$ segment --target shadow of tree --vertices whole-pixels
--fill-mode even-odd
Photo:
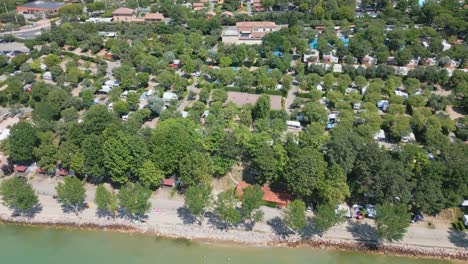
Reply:
[[[188,208],[184,207],[180,207],[178,208],[177,209],[177,214],[180,219],[182,219],[182,220],[184,224],[193,224],[197,221],[195,217],[193,216]]]
[[[307,217],[307,222],[306,226],[302,231],[300,234],[302,239],[305,240],[306,240],[310,239],[316,235],[319,235],[320,232],[316,229],[313,222],[313,218],[309,217]]]
[[[77,215],[82,212],[85,208],[85,205],[83,204],[79,205],[76,209],[75,207],[63,204],[61,204],[61,207],[63,212],[69,214],[67,213],[72,213],[76,215]]]
[[[38,205],[34,207],[33,208],[33,209],[29,211],[24,211],[17,208],[10,208],[14,210],[13,211],[12,215],[13,217],[20,216],[24,216],[28,218],[34,218],[36,214],[37,214],[42,211],[43,208],[42,205]]]
[[[372,226],[367,223],[358,223],[353,221],[352,220],[347,227],[347,231],[351,233],[355,239],[356,240],[362,245],[368,248],[369,249],[376,249],[378,246],[379,240],[376,228]]]
[[[460,247],[467,248],[468,250],[468,236],[467,232],[463,231],[457,231],[453,229],[450,229],[449,232],[449,239],[455,246]]]
[[[267,224],[270,225],[276,235],[278,236],[282,239],[284,239],[288,236],[292,234],[294,234],[285,224],[283,220],[279,217],[277,216],[267,221]]]
[[[218,216],[212,212],[206,212],[205,215],[208,220],[208,223],[218,229],[226,229],[225,222]],[[229,224],[228,227],[229,229]]]
[[[142,215],[135,215],[123,209],[120,209],[118,212],[117,217],[120,218],[127,219],[131,221],[135,221],[146,222],[149,217],[146,214]]]
[[[106,210],[104,210],[100,208],[99,207],[96,211],[96,215],[100,218],[107,218],[107,219],[116,217],[117,216],[112,213]]]

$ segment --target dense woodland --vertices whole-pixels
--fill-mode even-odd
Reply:
[[[377,18],[355,18],[354,1],[294,1],[295,10],[286,12],[288,1],[264,0],[263,4],[274,12],[262,12],[250,17],[245,15],[207,20],[203,12],[194,13],[185,7],[164,2],[150,8],[172,19],[169,24],[103,24],[79,23],[80,15],[62,11],[62,23],[34,40],[25,41],[29,48],[42,44],[41,50],[33,49],[30,55],[19,55],[10,60],[0,55],[0,71],[6,74],[22,71],[6,79],[7,89],[0,91],[0,105],[14,109],[32,107],[32,120],[13,126],[8,141],[2,145],[13,164],[36,164],[52,173],[59,167],[71,170],[80,178],[92,183],[108,182],[120,187],[129,182],[137,182],[151,189],[157,188],[164,177],[177,177],[185,188],[209,182],[215,177],[223,177],[237,163],[245,167],[248,182],[287,191],[306,203],[315,205],[340,203],[403,204],[428,214],[437,214],[441,209],[458,206],[463,197],[468,197],[468,170],[467,119],[452,121],[444,111],[449,104],[468,110],[468,73],[456,69],[451,76],[442,66],[451,59],[466,64],[467,46],[467,8],[460,8],[457,1],[430,2],[419,8],[416,1],[398,1],[394,8],[386,1],[371,1],[367,3],[381,12]],[[267,35],[260,46],[227,46],[220,42],[221,26],[244,20],[270,20],[290,27]],[[71,53],[76,47],[94,54],[106,47],[121,64],[113,73],[121,85],[109,94],[109,101],[114,103],[114,112],[109,111],[107,106],[93,103],[95,93],[105,80],[106,62],[93,56],[79,56]],[[263,94],[256,104],[239,107],[231,103],[225,104],[228,90],[253,93],[286,95],[294,82],[302,91],[295,100],[291,114],[283,110],[270,110],[270,98]],[[327,29],[319,36],[318,45],[321,55],[335,48],[343,65],[343,73],[334,73],[317,66],[308,67],[300,61],[299,55],[308,53],[309,43],[318,34],[315,25],[326,25]],[[441,62],[439,66],[418,66],[405,76],[398,76],[391,66],[381,63],[367,68],[350,66],[370,53],[383,62],[392,55],[398,65],[405,65],[414,57],[436,57]],[[201,88],[197,99],[188,110],[189,118],[182,118],[174,103],[166,109],[159,95],[168,90],[174,91],[181,98],[191,94],[185,89],[195,81],[189,74],[201,72],[197,85]],[[156,96],[150,97],[148,107],[138,110],[138,99],[152,79],[158,83]],[[381,128],[387,133],[389,142],[396,146],[390,151],[375,143],[374,136]],[[297,134],[286,133],[286,120],[295,120],[299,114],[304,130]],[[339,41],[333,29],[334,24],[342,26],[345,36],[353,35],[347,48]],[[53,75],[55,84],[35,80],[37,74],[43,73],[42,62]],[[325,130],[329,111],[339,112],[340,122],[329,131]],[[390,102],[389,110],[383,115],[375,105],[384,98]],[[411,132],[415,134],[417,142],[400,144],[400,138]],[[443,52],[442,40],[455,43],[458,38],[464,42]],[[142,127],[143,122],[155,118],[161,119],[154,129]],[[97,34],[102,31],[118,32],[118,38],[106,39]],[[181,59],[181,75],[168,65],[175,59]],[[407,100],[394,94],[398,87],[404,87],[410,96]],[[431,93],[438,89],[451,91],[451,95],[444,96]],[[135,90],[123,101],[119,96],[125,90]],[[366,94],[346,91],[352,86],[359,91],[366,87]],[[71,89],[80,86],[80,96],[71,96]],[[22,86],[29,83],[33,85],[31,92],[25,93]],[[361,111],[353,111],[352,104],[362,102]],[[314,88],[321,83],[326,90],[324,95]],[[202,122],[199,117],[208,108],[210,113]],[[326,108],[320,103],[323,95],[329,100]],[[278,83],[283,83],[283,91],[274,90]],[[126,122],[119,118],[133,111]],[[392,31],[385,31],[385,25],[395,25]],[[282,57],[272,55],[277,49],[283,53]],[[93,73],[88,67],[95,63],[97,71]],[[222,9],[231,10],[228,0]],[[428,48],[423,47],[422,40],[429,42]],[[355,29],[347,29],[350,24],[356,24]],[[88,4],[97,10],[104,7]],[[452,131],[458,137],[448,137]]]

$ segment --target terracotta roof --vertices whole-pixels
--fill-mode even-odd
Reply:
[[[251,35],[252,38],[262,38],[269,32],[252,32]]]
[[[45,172],[47,171],[42,168],[37,168],[36,171],[36,173],[43,174],[47,173]]]
[[[168,186],[173,187],[175,184],[175,180],[173,179],[164,179],[162,184],[165,186]]]
[[[292,195],[288,193],[282,192],[272,191],[270,187],[268,186],[264,186],[262,187],[263,195],[262,200],[268,202],[277,203],[275,204],[280,205],[284,207],[292,201]],[[243,194],[243,190],[251,185],[242,181],[241,180],[236,187],[236,194],[241,198]]]
[[[276,28],[276,24],[275,22],[263,21],[246,21],[242,22],[237,22],[236,24],[236,28],[238,28],[238,30],[246,29],[247,30],[251,30],[254,28]]]
[[[134,9],[126,8],[122,7],[117,9],[112,12],[112,15],[131,15],[135,14],[135,10]]]
[[[58,176],[67,176],[69,174],[67,170],[63,169],[60,169],[57,173]]]
[[[18,164],[15,168],[15,171],[20,172],[25,172],[28,168],[27,166],[19,165]]]
[[[164,19],[164,15],[160,13],[146,13],[144,17],[145,20],[149,19],[150,20],[162,20]]]

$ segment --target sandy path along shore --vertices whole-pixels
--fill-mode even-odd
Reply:
[[[262,208],[265,213],[265,220],[257,224],[252,231],[246,231],[242,225],[232,228],[227,231],[218,227],[222,226],[215,217],[208,214],[203,225],[199,226],[183,208],[183,197],[176,195],[172,197],[169,190],[157,190],[150,199],[152,206],[151,210],[147,215],[146,223],[138,223],[122,218],[109,218],[99,216],[95,207],[83,210],[79,217],[70,212],[66,213],[53,196],[55,192],[54,187],[58,180],[47,178],[37,178],[33,180],[33,184],[38,193],[42,209],[32,218],[12,217],[12,210],[0,204],[0,219],[11,221],[41,224],[90,225],[101,227],[110,226],[123,226],[134,229],[139,232],[191,239],[212,240],[251,244],[261,246],[299,242],[301,237],[293,235],[282,235],[287,232],[278,220],[282,214],[280,210],[266,207]],[[387,246],[396,247],[415,248],[419,250],[457,253],[464,252],[468,261],[468,236],[455,236],[446,228],[429,229],[423,223],[410,226],[407,233],[401,242],[391,244]],[[351,222],[333,227],[321,238],[311,235],[312,243],[319,243],[316,241],[328,241],[324,244],[348,243],[357,244],[355,243],[375,236],[375,230],[372,225],[372,221],[366,222]],[[87,185],[87,202],[93,202],[95,186]]]

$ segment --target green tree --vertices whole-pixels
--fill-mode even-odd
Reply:
[[[224,221],[224,226],[226,230],[230,224],[235,224],[239,222],[241,217],[240,213],[236,210],[236,206],[237,200],[234,194],[234,190],[227,190],[227,191],[220,193],[217,198],[216,203],[215,213],[219,216],[220,219]]]
[[[33,188],[31,184],[27,182],[25,178],[14,177],[4,180],[0,185],[0,195],[2,196],[2,200],[5,206],[12,208],[16,211],[21,214],[30,214],[39,204],[38,197]]]
[[[152,145],[153,159],[160,169],[166,174],[177,173],[182,159],[192,151],[198,149],[200,140],[198,132],[195,131],[195,127],[193,123],[187,120],[174,119],[170,119],[159,123],[157,127],[153,132],[152,137]]]
[[[335,212],[335,204],[325,203],[327,204],[322,204],[317,206],[316,210],[314,213],[314,227],[319,231],[319,235],[322,236],[328,230],[335,225],[344,222],[345,218],[344,217],[343,212]]]
[[[96,190],[95,196],[95,200],[94,200],[96,204],[98,209],[103,211],[103,212],[111,214],[114,218],[118,208],[117,203],[117,196],[111,191],[107,190],[104,186],[105,185],[99,184]]]
[[[164,100],[155,96],[150,96],[148,99],[148,106],[153,113],[158,116],[159,116],[164,109]]]
[[[212,194],[212,187],[207,184],[200,184],[198,185],[190,186],[185,193],[185,207],[190,210],[191,214],[197,219],[200,225],[202,225],[206,209],[211,205],[213,199]]]
[[[305,212],[306,208],[304,202],[300,200],[295,200],[288,204],[288,206],[284,209],[283,213],[283,217],[285,225],[289,228],[295,233],[299,232],[300,231],[305,228],[306,224],[306,217]]]
[[[97,104],[91,107],[86,113],[84,117],[83,122],[84,130],[86,134],[94,134],[98,135],[102,133],[107,126],[114,121],[113,114],[108,111],[106,106]]]
[[[260,221],[263,219],[264,213],[260,209],[261,205],[263,204],[262,200],[263,196],[263,192],[259,185],[251,186],[243,189],[242,202],[242,218],[249,221],[249,229],[253,229],[255,223]]]
[[[57,161],[57,150],[58,152],[57,146],[53,143],[54,135],[51,131],[46,131],[48,132],[39,133],[38,136],[41,142],[39,146],[33,149],[33,153],[38,159],[37,164],[43,169],[49,171],[55,169]]]
[[[227,57],[222,57],[220,60],[220,67],[229,67],[232,63],[232,62],[231,58]]]
[[[179,166],[180,178],[182,182],[185,186],[189,186],[196,185],[200,183],[208,183],[213,173],[213,167],[211,159],[209,155],[196,151],[192,151],[181,160]]]
[[[71,18],[75,18],[83,13],[83,6],[80,4],[69,4],[64,6],[59,10],[59,15],[65,15],[70,17]]]
[[[65,206],[71,208],[78,217],[79,212],[83,209],[83,205],[86,195],[84,186],[84,182],[80,181],[77,177],[68,176],[64,178],[64,183],[60,182],[56,187],[57,196],[59,201]]]
[[[263,95],[258,98],[258,99],[253,109],[252,110],[253,119],[255,120],[262,119],[268,119],[270,115],[270,107],[271,109],[270,103],[270,99],[269,95]]]
[[[313,148],[307,147],[300,150],[291,157],[286,167],[284,176],[288,185],[288,189],[299,197],[304,197],[302,198],[310,197],[324,179],[327,166],[321,153]]]
[[[377,216],[376,219],[377,232],[380,239],[390,242],[399,241],[403,238],[406,231],[410,224],[410,215],[408,212],[405,204],[395,204],[385,203],[376,207]]]
[[[101,165],[104,164],[103,144],[103,140],[101,136],[93,135],[88,135],[83,141],[81,145],[81,151],[85,158],[83,166],[81,173],[86,176],[89,181],[96,183],[102,182],[105,174],[105,168]]]
[[[112,181],[123,184],[127,182],[130,176],[138,174],[138,171],[142,164],[149,156],[149,152],[145,143],[142,138],[137,135],[131,135],[122,131],[118,131],[117,133],[106,140],[103,145],[104,163],[105,168],[107,169],[111,177]]]
[[[326,108],[322,105],[318,103],[314,102],[309,102],[307,103],[306,103],[303,110],[304,116],[304,121],[307,123],[318,122],[322,124],[326,123],[328,119],[328,114]]]
[[[11,159],[16,162],[31,162],[34,157],[33,149],[38,145],[39,141],[36,133],[36,129],[28,122],[21,122],[14,125],[11,129],[9,138],[10,156]]]
[[[141,182],[146,186],[149,188],[154,188],[160,185],[162,180],[164,179],[164,175],[162,171],[155,165],[153,161],[150,160],[146,160],[138,170],[138,177]]]
[[[116,114],[121,117],[121,116],[126,115],[129,111],[129,106],[127,102],[120,100],[116,102],[113,109]]]
[[[119,205],[128,213],[135,216],[139,221],[143,215],[150,209],[151,205],[149,201],[148,201],[151,196],[151,191],[139,183],[134,184],[129,181],[119,192],[117,196],[118,197]]]
[[[338,165],[334,164],[326,171],[325,176],[323,181],[319,183],[317,188],[320,197],[326,202],[333,204],[337,204],[344,201],[344,199],[350,196],[350,192],[349,188],[347,184],[347,178],[345,173],[343,169]]]

